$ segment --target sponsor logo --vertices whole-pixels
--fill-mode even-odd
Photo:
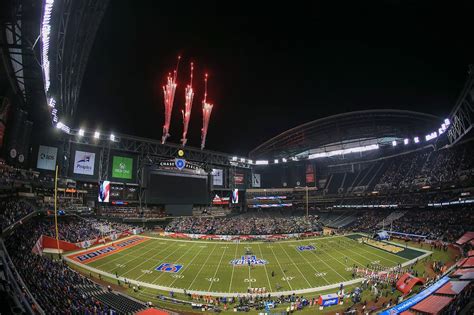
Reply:
[[[268,263],[268,261],[261,259],[259,259],[255,256],[257,255],[244,255],[239,259],[235,259],[230,262],[231,264],[235,266],[254,265],[264,265]]]
[[[119,249],[134,243],[143,239],[140,237],[136,237],[119,243],[113,246],[109,246],[90,252],[80,255],[76,257],[80,262],[84,262],[90,259],[95,258],[108,253],[113,252]]]
[[[40,159],[43,160],[55,160],[55,156],[43,153],[40,154]]]
[[[110,246],[104,248],[91,252],[77,257],[78,260],[82,262],[92,258],[94,258],[96,257],[116,250],[116,247]]]
[[[117,178],[128,179],[132,179],[133,159],[134,158],[118,156],[114,156],[113,158],[112,167],[112,177]]]
[[[172,273],[177,273],[182,269],[183,265],[174,264],[170,263],[163,263],[154,269],[156,270],[156,271]]]
[[[76,151],[75,157],[74,172],[75,173],[77,174],[92,175],[94,174],[95,153],[86,152],[80,151]]]
[[[176,159],[175,161],[175,165],[178,170],[180,170],[184,169],[186,165],[186,161],[183,159]]]
[[[303,246],[297,246],[297,250],[300,251],[311,251],[317,249],[312,245],[305,245]]]
[[[55,147],[52,147],[40,145],[38,153],[37,168],[40,169],[50,170],[54,170],[56,165],[57,151],[59,150]]]
[[[329,306],[338,304],[338,298],[334,298],[332,299],[324,300],[322,304],[322,306]]]

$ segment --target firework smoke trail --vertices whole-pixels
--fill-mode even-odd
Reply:
[[[165,116],[165,120],[163,128],[162,144],[166,143],[166,139],[170,136],[169,131],[170,126],[171,116],[177,84],[177,76],[180,58],[181,58],[179,55],[177,63],[176,68],[173,72],[173,74],[169,73],[167,79],[167,84],[163,88],[164,94]]]
[[[191,63],[190,84],[186,86],[185,93],[185,108],[182,112],[183,120],[183,135],[181,141],[183,146],[185,146],[187,142],[187,135],[190,118],[194,93],[192,86],[193,74],[193,63]]]
[[[205,78],[205,91],[204,98],[202,103],[203,119],[203,126],[201,130],[201,149],[204,149],[205,145],[208,128],[209,122],[213,107],[213,104],[207,103],[207,82],[208,76],[206,73]]]

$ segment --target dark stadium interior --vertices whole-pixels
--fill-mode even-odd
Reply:
[[[9,0],[0,2],[0,314],[237,314],[436,314],[474,314],[474,46],[472,40],[472,2],[443,3],[390,1],[325,3],[185,2],[82,0]]]

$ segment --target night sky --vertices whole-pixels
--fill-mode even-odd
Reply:
[[[162,85],[168,72],[174,68],[178,54],[182,55],[169,142],[178,143],[182,132],[181,110],[184,106],[184,89],[189,77],[189,61],[195,61],[195,98],[188,136],[188,145],[199,147],[202,120],[203,74],[209,72],[209,101],[215,104],[211,119],[206,149],[245,155],[257,145],[290,128],[321,117],[356,110],[385,108],[414,110],[434,114],[444,118],[452,109],[467,77],[468,64],[474,63],[472,1],[452,1],[433,8],[432,1],[410,1],[338,2],[332,7],[293,1],[284,6],[272,2],[265,6],[253,2],[221,1],[206,4],[202,1],[134,1],[112,0],[103,18],[88,63],[82,86],[75,126],[123,133],[157,139],[161,139],[164,114]]]

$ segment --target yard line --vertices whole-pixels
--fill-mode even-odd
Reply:
[[[265,270],[266,275],[270,290],[270,292],[272,291],[272,287],[270,282],[267,270],[266,264],[263,265]],[[257,244],[259,248],[261,255],[261,259],[264,259],[262,250],[261,249],[260,244]]]
[[[393,253],[388,252],[369,245],[361,244],[360,248],[368,253],[370,253],[381,258],[382,259],[392,262],[396,264],[398,264],[398,262],[392,260],[381,256],[374,252],[370,252],[364,248],[366,247],[364,246],[371,246],[369,247],[373,248],[377,250],[380,250],[385,253],[395,256],[398,258],[404,258]]]
[[[200,269],[189,286],[188,287],[188,291],[194,283],[200,273],[204,267],[205,267],[208,260],[211,256],[215,249],[219,244],[216,244],[213,249],[211,253],[212,254],[209,254],[204,263],[201,267]]]
[[[176,261],[178,261],[182,259],[191,249],[195,247],[195,245],[193,245],[185,251]],[[153,285],[164,273],[165,275],[165,272],[161,272],[161,274],[156,278],[155,279],[152,283]],[[168,255],[164,258],[161,260],[163,261],[172,255],[176,250],[170,254]],[[178,250],[181,247],[177,247]],[[144,274],[140,276],[140,277],[144,275]]]
[[[150,252],[156,250],[156,247],[154,247],[142,254],[137,256],[133,256],[133,253],[129,253],[125,256],[117,258],[117,259],[126,257],[127,256],[132,256],[132,258],[126,261],[124,265],[128,264],[145,256]],[[122,276],[123,276],[131,271],[135,269],[139,266],[149,261],[152,258],[150,258],[142,261],[142,262],[131,269],[127,270]],[[171,244],[164,248],[163,248],[160,250],[154,255],[151,256],[153,257],[158,255],[161,253],[166,251],[172,244]],[[113,269],[116,270],[117,268]]]
[[[204,248],[205,247],[201,247],[199,251],[184,267],[179,271],[183,270],[187,267],[192,265],[192,263],[196,257],[198,257]],[[210,254],[209,254],[205,262],[202,266],[200,270],[196,276],[197,278],[197,276],[202,269],[205,265],[207,261],[209,258]],[[178,281],[178,278],[175,278],[169,286],[169,287],[173,287],[172,286],[177,279]],[[212,252],[214,251],[215,247],[214,248]]]
[[[297,251],[300,255],[311,267],[316,273],[319,273],[319,271],[314,267],[312,263],[307,260],[306,258],[301,252],[297,250]],[[325,283],[330,284],[330,282],[326,279],[327,278],[323,276],[320,278],[322,278],[327,282]]]
[[[234,269],[235,271],[235,265],[233,265],[232,269],[231,278],[229,286],[229,292],[231,292],[231,287],[233,279]],[[240,243],[237,243],[236,250],[234,255],[234,259],[237,259],[237,252],[239,244]]]
[[[291,261],[296,268],[299,272],[303,278],[307,283],[310,286],[308,287],[313,287],[301,271],[297,265],[293,260],[288,254],[285,248],[280,244],[279,245],[283,250],[287,256]]]
[[[311,251],[311,252],[314,256],[318,258],[318,260],[325,264],[328,267],[332,270],[344,280],[342,281],[346,281],[346,280],[338,271],[333,268],[323,260],[315,253],[313,252],[315,251]]]
[[[343,251],[339,251],[334,247],[333,246],[334,251],[344,254],[345,256],[353,261],[357,264],[364,266],[364,263],[362,263],[356,260],[351,256],[345,255],[347,254]],[[342,264],[339,260],[334,258],[333,256],[328,253],[324,253],[330,256],[339,263],[345,267],[349,267],[344,264]],[[352,252],[349,247],[345,248],[344,249]],[[362,258],[367,259],[366,257],[362,256],[361,256]],[[335,245],[339,248],[341,247],[339,245]]]
[[[392,260],[384,257],[372,252],[365,249],[364,246],[366,245],[361,244],[361,245],[357,247],[359,248],[367,253],[378,257],[385,260],[393,263],[398,264],[398,262]],[[350,251],[362,257],[366,258],[368,258],[361,255],[355,251],[350,250],[352,249],[347,249]],[[396,257],[403,258],[399,256],[398,256]],[[358,244],[357,242],[356,245]],[[363,264],[362,267],[364,266]]]
[[[134,252],[140,249],[147,248],[153,245],[152,242],[148,242],[148,243],[145,242],[129,248],[128,249],[128,250],[121,251],[114,254],[108,257],[114,256],[115,258],[102,263],[96,266],[96,268],[102,267],[102,266],[112,262],[119,258],[124,257],[126,256],[129,251]],[[142,245],[141,244],[146,245],[142,247],[138,246],[138,245]]]
[[[213,276],[213,280],[216,276],[222,261],[224,255],[228,247],[225,247],[220,259],[219,263]],[[209,286],[208,290],[209,292],[213,283],[213,281],[211,281]]]
[[[151,243],[146,246],[142,248],[136,248],[132,250],[134,251],[126,251],[122,252],[125,253],[116,257],[111,260],[99,265],[94,268],[96,268],[101,269],[99,268],[105,265],[130,256],[133,258],[126,260],[126,263],[129,263],[134,260],[142,257],[147,255],[147,253],[156,249],[156,245],[155,243],[154,245],[152,240]],[[151,247],[152,248],[139,255],[135,256],[133,256],[134,253],[149,247],[150,245]],[[111,271],[112,273],[120,267],[116,267]],[[165,249],[169,247],[171,245],[168,245]]]
[[[290,288],[290,290],[293,290],[291,285],[282,267],[281,266],[280,262],[279,262],[277,257],[274,252],[273,247],[270,247],[271,250],[275,259],[281,270],[284,277],[285,277],[288,284]]]

